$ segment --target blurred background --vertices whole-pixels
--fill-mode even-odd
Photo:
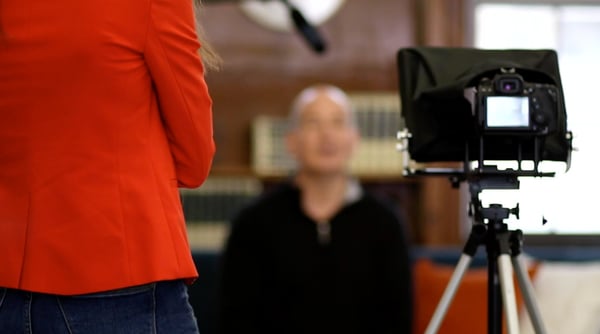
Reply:
[[[182,191],[192,246],[196,249],[219,250],[228,231],[228,222],[240,207],[270,186],[287,176],[292,166],[281,142],[284,118],[295,94],[310,84],[328,82],[348,91],[358,114],[363,141],[351,169],[368,188],[394,201],[399,214],[405,219],[411,242],[421,246],[450,246],[462,244],[470,229],[467,207],[468,195],[464,189],[453,189],[446,178],[406,178],[402,176],[402,156],[396,149],[396,132],[402,129],[396,53],[400,48],[418,46],[549,49],[558,50],[566,102],[569,128],[575,135],[571,169],[565,174],[566,166],[557,166],[557,177],[546,180],[523,180],[521,190],[511,193],[491,192],[484,200],[512,205],[518,200],[521,210],[521,220],[514,219],[514,226],[543,241],[576,237],[597,244],[600,223],[594,211],[593,196],[584,197],[579,194],[585,188],[595,191],[600,185],[594,175],[597,159],[594,148],[595,121],[600,115],[592,89],[600,74],[600,0],[574,1],[396,0],[290,1],[308,17],[310,12],[319,20],[313,24],[326,44],[324,52],[315,52],[297,31],[290,27],[286,10],[257,10],[250,5],[261,1],[204,0],[203,10],[199,17],[210,41],[223,59],[222,70],[208,73],[207,79],[214,102],[214,127],[217,152],[209,180],[200,189]]]

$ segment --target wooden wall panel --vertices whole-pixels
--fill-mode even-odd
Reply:
[[[466,12],[466,0],[419,0],[416,6],[416,12],[418,16],[417,39],[419,44],[431,46],[446,46],[450,47],[457,46],[463,46],[465,43],[465,32],[466,22],[465,18]]]
[[[459,225],[462,216],[465,212],[465,208],[461,208],[460,193],[458,189],[452,188],[449,180],[442,177],[430,177],[423,180],[420,198],[422,205],[419,227],[420,243],[426,245],[443,245],[462,243]],[[416,10],[417,16],[417,40],[420,45],[448,47],[465,46],[465,0],[422,0],[417,2]],[[460,164],[450,167],[460,168]],[[444,167],[448,167],[447,163]]]
[[[323,55],[314,54],[295,32],[286,33],[270,31],[249,20],[233,2],[206,4],[201,19],[210,40],[224,60],[222,71],[209,73],[207,78],[214,101],[214,124],[217,149],[213,171],[217,173],[250,173],[250,125],[253,118],[258,114],[286,115],[291,100],[301,88],[317,82],[328,82],[350,91],[398,90],[395,56],[398,48],[417,45],[458,46],[463,44],[464,27],[463,0],[347,0],[341,11],[318,29],[328,42],[328,51]],[[459,244],[459,203],[457,190],[451,188],[447,179],[431,178],[410,186],[414,198],[403,205],[408,206],[411,232],[414,242],[426,245]]]
[[[329,82],[348,90],[397,90],[397,80],[395,54],[400,47],[414,44],[414,8],[411,0],[372,0],[368,1],[348,0],[341,10],[319,29],[328,43],[328,50],[324,55],[319,55],[310,50],[303,39],[294,32],[285,33],[268,30],[249,20],[234,3],[206,4],[201,19],[210,40],[224,60],[222,71],[209,73],[207,78],[214,101],[215,138],[218,146],[214,165],[216,169],[235,169],[241,166],[248,166],[250,161],[249,128],[252,118],[258,114],[286,114],[291,100],[298,91],[307,85],[318,82]]]

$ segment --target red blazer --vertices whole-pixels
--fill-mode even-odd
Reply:
[[[178,187],[198,187],[207,177],[215,150],[212,133],[211,101],[204,78],[203,66],[197,52],[200,46],[195,31],[192,0],[2,0],[0,17],[0,286],[56,294],[80,294],[119,288],[161,280],[184,278],[192,279],[197,276],[187,239]]]

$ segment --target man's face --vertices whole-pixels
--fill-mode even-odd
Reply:
[[[350,113],[325,94],[319,94],[316,99],[308,104],[301,110],[296,127],[288,136],[288,147],[291,153],[296,159],[300,167],[303,171],[320,174],[340,173],[346,171],[354,148],[358,139],[358,134],[351,122]]]

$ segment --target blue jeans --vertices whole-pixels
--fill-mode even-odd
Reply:
[[[199,332],[192,308],[188,300],[187,287],[183,281],[164,281],[146,285],[98,293],[74,296],[61,296],[28,292],[19,290],[0,288],[0,333],[7,334],[17,333],[22,334],[138,334],[195,334]]]

